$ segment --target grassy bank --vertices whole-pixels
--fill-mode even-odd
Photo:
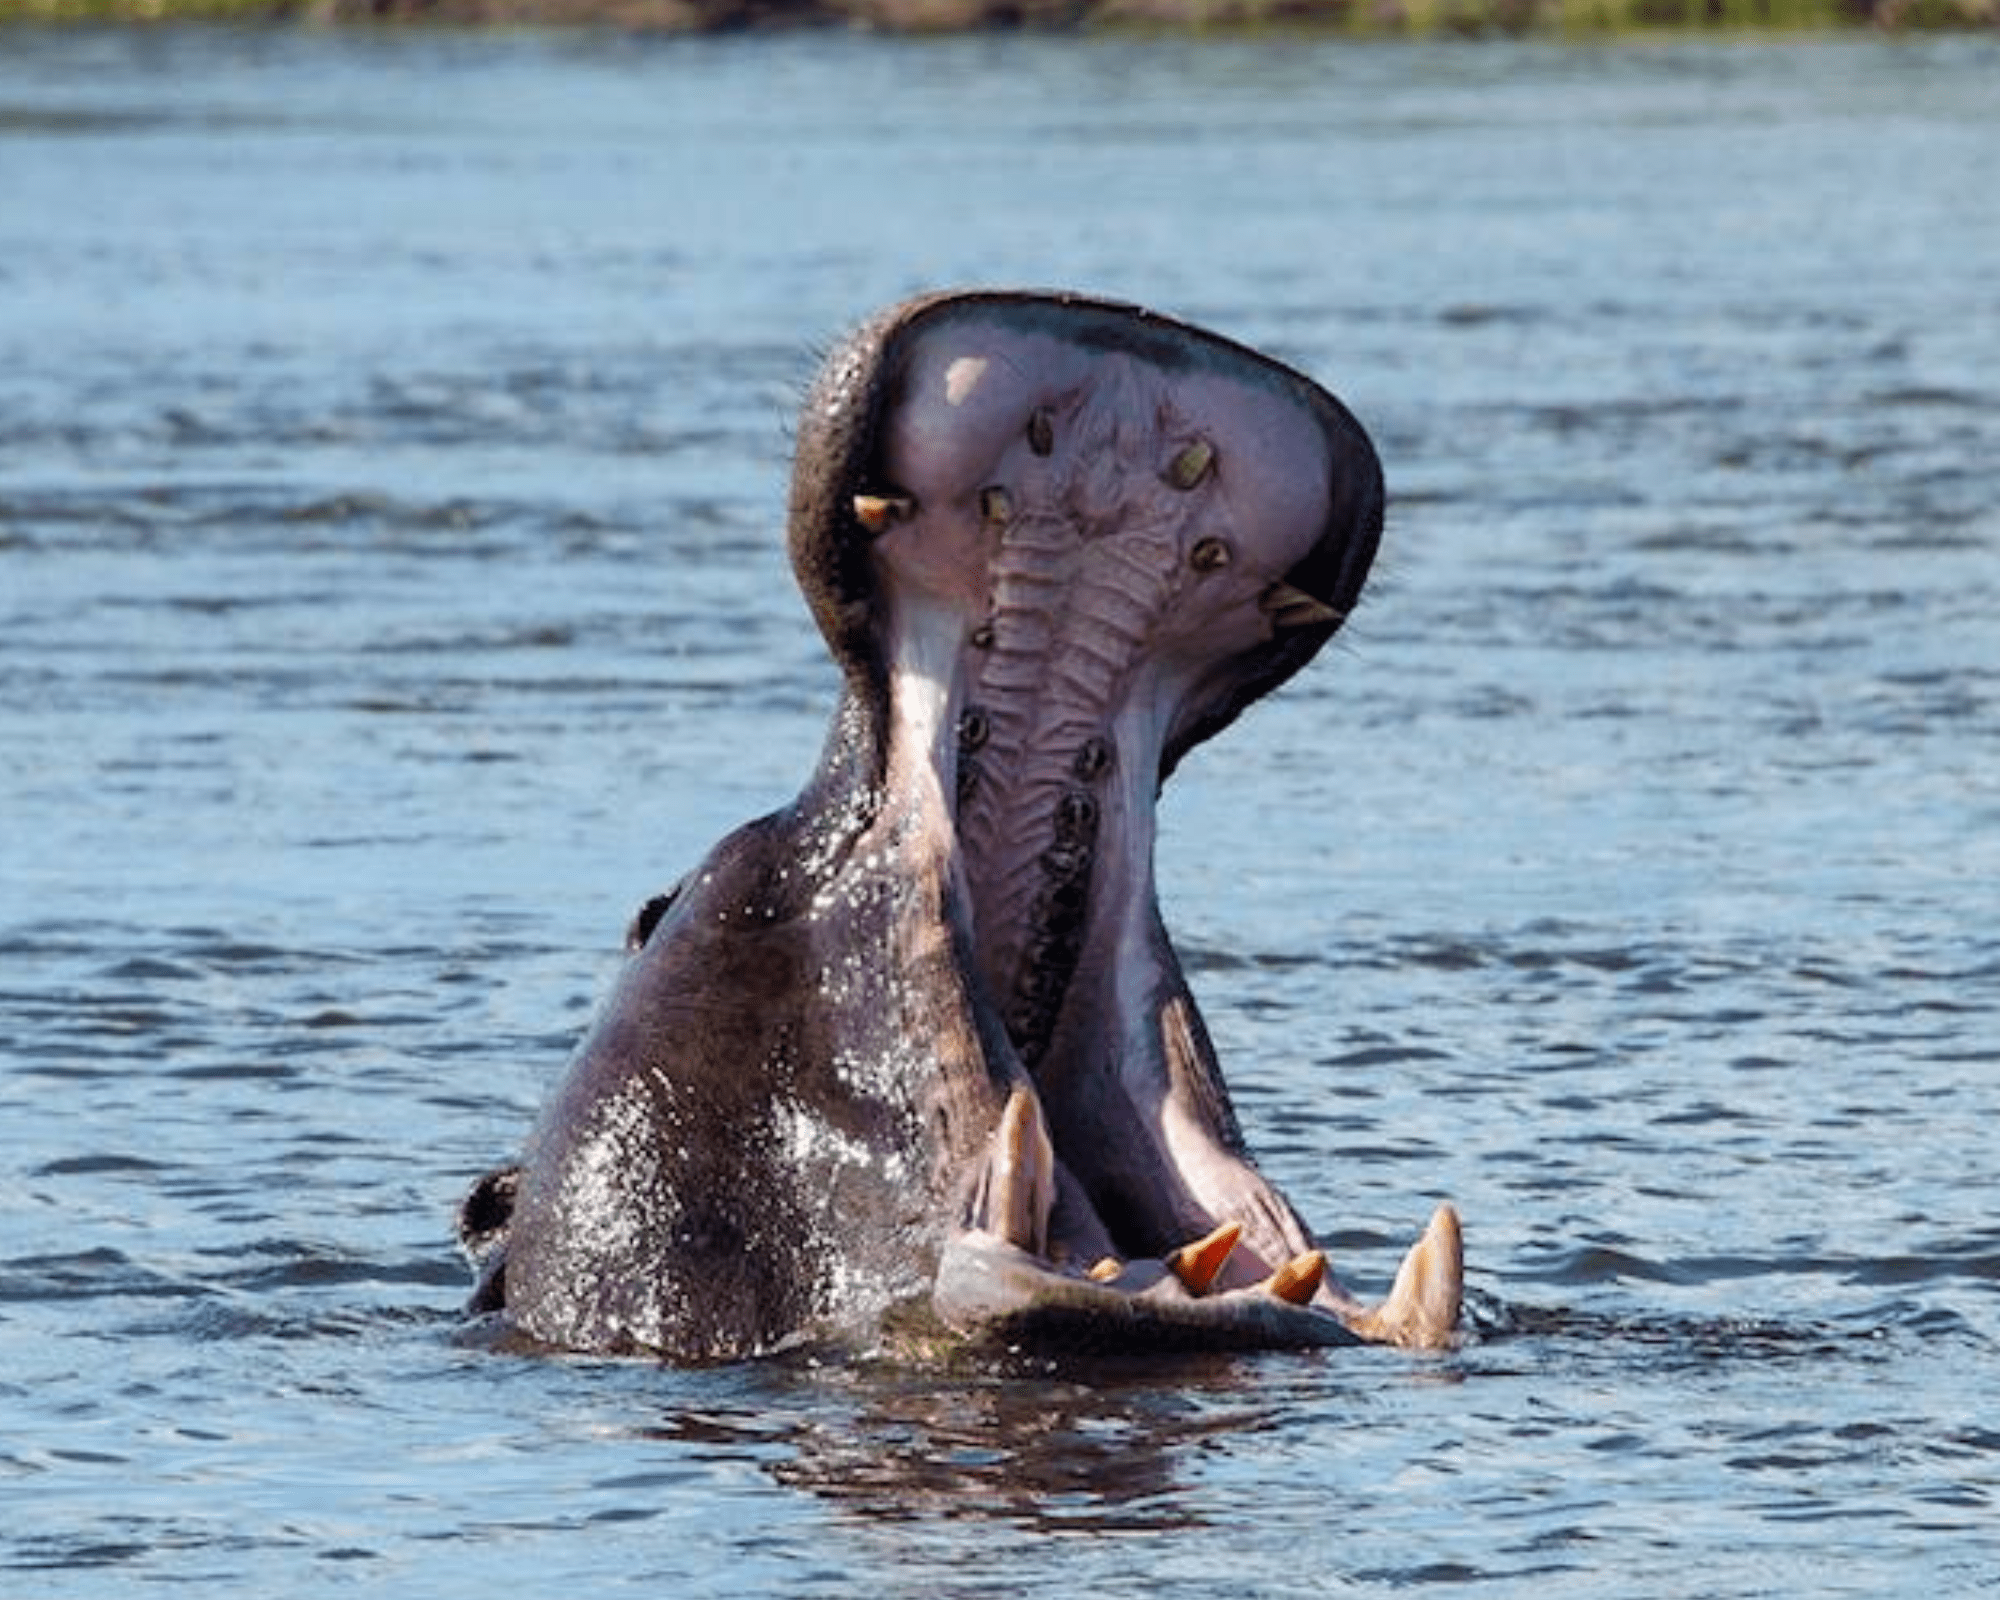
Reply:
[[[0,0],[0,23],[266,21],[320,24],[385,23],[600,25],[681,33],[753,28],[852,25],[894,31],[940,31],[1016,27],[1060,29],[1118,28],[1235,31],[1280,27],[1373,36],[1517,34],[1609,36],[1662,30],[1695,32],[1977,28],[2000,25],[2000,0]]]

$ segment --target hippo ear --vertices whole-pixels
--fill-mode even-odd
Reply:
[[[665,891],[649,896],[628,923],[624,937],[624,947],[627,952],[636,952],[645,946],[660,923],[677,901],[685,884],[684,878]]]
[[[474,1260],[482,1259],[502,1242],[512,1221],[521,1169],[518,1165],[509,1165],[488,1172],[475,1182],[460,1204],[456,1219],[456,1227],[461,1246]]]

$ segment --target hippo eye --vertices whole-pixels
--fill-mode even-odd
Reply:
[[[1191,567],[1197,572],[1208,573],[1220,570],[1230,564],[1231,552],[1227,543],[1219,538],[1211,536],[1200,539],[1193,545],[1188,558]]]

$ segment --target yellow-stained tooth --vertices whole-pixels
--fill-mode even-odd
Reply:
[[[1094,1282],[1103,1283],[1115,1280],[1123,1271],[1123,1264],[1115,1258],[1107,1256],[1101,1259],[1088,1270],[1087,1277]]]
[[[1294,585],[1282,581],[1271,586],[1260,598],[1260,607],[1277,629],[1322,625],[1344,620],[1344,613]]]
[[[1191,1293],[1201,1295],[1209,1291],[1241,1236],[1242,1228],[1240,1222],[1230,1221],[1222,1224],[1202,1238],[1180,1248],[1167,1257],[1166,1265]]]
[[[853,499],[852,508],[857,521],[870,535],[881,535],[899,518],[907,517],[914,509],[914,502],[907,497],[858,494]]]
[[[1198,439],[1183,447],[1170,461],[1166,474],[1167,481],[1177,490],[1188,491],[1198,486],[1209,473],[1214,463],[1215,455],[1214,447],[1205,440]]]
[[[1294,1258],[1276,1271],[1266,1283],[1267,1291],[1276,1298],[1298,1305],[1308,1304],[1317,1292],[1326,1274],[1327,1260],[1323,1252],[1314,1250]]]

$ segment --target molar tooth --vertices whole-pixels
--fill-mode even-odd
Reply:
[[[1014,990],[1019,1000],[1032,1003],[1039,1007],[1060,1000],[1070,975],[1051,959],[1031,960],[1020,969]]]
[[[1180,1248],[1167,1257],[1167,1266],[1191,1293],[1198,1295],[1208,1293],[1241,1236],[1242,1227],[1239,1222],[1229,1220],[1202,1238]]]
[[[968,751],[978,750],[986,744],[990,735],[990,720],[985,710],[977,706],[967,706],[961,715],[958,726],[958,736],[961,747]]]
[[[1314,1250],[1297,1257],[1276,1270],[1264,1287],[1273,1297],[1297,1305],[1304,1305],[1312,1300],[1325,1276],[1327,1261],[1323,1252]]]
[[[1111,758],[1111,749],[1107,740],[1099,737],[1091,737],[1079,747],[1073,762],[1073,771],[1078,778],[1087,782],[1095,780],[1107,769]]]
[[[880,536],[897,520],[903,520],[914,514],[916,502],[908,496],[896,495],[856,494],[853,499],[852,508],[856,519],[869,535]]]
[[[1265,591],[1259,602],[1260,608],[1272,621],[1275,628],[1282,629],[1341,622],[1346,614],[1287,582],[1280,581]]]
[[[1088,1278],[1094,1282],[1103,1283],[1114,1281],[1123,1271],[1123,1264],[1114,1257],[1106,1256],[1094,1264],[1087,1273]]]
[[[1098,805],[1091,795],[1077,791],[1070,791],[1063,794],[1058,802],[1055,815],[1056,836],[1059,846],[1085,846],[1095,836],[1098,820]]]
[[[1074,845],[1059,843],[1041,854],[1037,859],[1047,877],[1059,884],[1072,883],[1083,876],[1089,867],[1090,857],[1087,851]]]
[[[1079,951],[1073,930],[1062,928],[1052,928],[1043,932],[1030,943],[1027,954],[1030,965],[1038,970],[1053,972],[1073,966]]]
[[[1004,524],[1012,520],[1013,512],[1012,497],[1005,488],[994,484],[981,490],[979,496],[979,506],[982,518],[989,523]]]
[[[1170,461],[1165,475],[1168,482],[1178,490],[1189,491],[1198,486],[1213,468],[1215,453],[1212,443],[1198,438],[1181,449]]]
[[[975,647],[983,650],[991,648],[995,641],[995,630],[991,622],[984,622],[975,627],[970,634],[970,643]]]
[[[1080,918],[1087,904],[1090,858],[1087,852],[1052,850],[1038,859],[1050,881],[1037,901],[1045,904],[1049,918],[1072,922]]]
[[[1051,454],[1054,446],[1053,417],[1048,407],[1038,407],[1031,413],[1027,426],[1027,438],[1031,449],[1036,456],[1046,457]]]
[[[1189,554],[1189,564],[1195,571],[1206,573],[1220,570],[1230,564],[1231,552],[1227,543],[1218,537],[1210,536],[1197,540]]]
[[[1035,924],[1049,934],[1075,940],[1084,902],[1083,895],[1057,891],[1052,887],[1046,887],[1033,896],[1031,908]]]

